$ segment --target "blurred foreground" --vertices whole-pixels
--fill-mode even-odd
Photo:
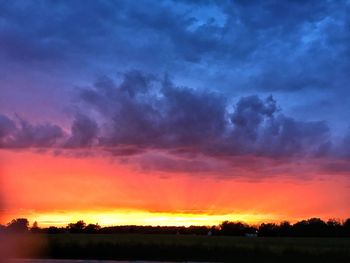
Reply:
[[[102,260],[135,260],[170,261],[207,261],[270,262],[350,262],[350,239],[346,238],[298,238],[276,237],[251,237],[211,236],[181,235],[105,234],[60,234],[54,235],[32,234],[2,235],[5,244],[12,244],[12,250],[8,252],[8,257],[15,258],[89,259]]]

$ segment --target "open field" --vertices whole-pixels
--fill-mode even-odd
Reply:
[[[304,262],[350,262],[350,238],[344,238],[269,238],[265,237],[253,238],[240,237],[173,235],[109,234],[104,235],[92,234],[77,234],[37,235],[20,235],[7,239],[13,241],[16,257],[33,258],[60,258],[93,259],[142,260],[205,261],[221,261],[258,262]]]

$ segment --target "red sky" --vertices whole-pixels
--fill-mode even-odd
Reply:
[[[350,208],[346,200],[350,200],[350,183],[345,177],[324,175],[318,177],[314,175],[308,179],[290,175],[268,177],[261,179],[247,179],[244,175],[232,177],[182,173],[160,172],[144,172],[130,164],[123,164],[110,158],[94,156],[89,157],[55,156],[50,153],[35,153],[27,151],[4,151],[0,151],[2,190],[4,205],[4,212],[1,219],[3,224],[16,217],[28,217],[32,223],[35,219],[42,225],[59,225],[80,219],[90,222],[98,221],[102,224],[161,224],[165,225],[190,224],[215,224],[225,219],[246,221],[252,223],[267,221],[295,220],[312,217],[333,218],[346,218],[350,213]]]

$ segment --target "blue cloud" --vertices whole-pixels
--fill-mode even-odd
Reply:
[[[158,148],[182,151],[179,146],[209,155],[229,155],[252,154],[267,156],[280,156],[303,155],[323,156],[333,151],[346,156],[346,150],[334,145],[334,135],[342,138],[348,119],[350,98],[348,89],[350,64],[350,30],[350,4],[346,1],[280,1],[276,0],[258,1],[98,1],[17,1],[0,2],[0,75],[1,95],[0,112],[26,112],[29,104],[37,108],[44,107],[32,101],[45,101],[47,94],[59,94],[56,99],[63,109],[71,107],[73,93],[79,93],[79,112],[75,115],[70,133],[65,135],[63,127],[31,124],[23,125],[3,115],[0,119],[0,137],[3,145],[11,141],[13,147],[44,146],[56,145],[59,139],[65,147],[84,147],[94,145],[120,145],[120,149],[112,149],[116,155],[138,153],[141,148]],[[103,72],[112,77],[100,77],[93,87],[84,87]],[[27,85],[15,82],[23,76],[34,76]],[[166,73],[175,78],[175,85],[161,74]],[[40,139],[29,136],[34,130],[39,131]],[[51,85],[58,79],[64,84]],[[100,114],[102,119],[95,119],[93,114]],[[276,98],[284,112],[278,110]],[[50,113],[42,108],[43,115]]]

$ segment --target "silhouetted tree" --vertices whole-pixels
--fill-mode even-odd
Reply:
[[[19,218],[17,219],[13,219],[7,226],[7,230],[11,232],[16,232],[20,233],[27,232],[29,228],[29,221],[25,218]]]
[[[284,221],[280,223],[279,228],[279,236],[291,236],[292,227],[290,223],[291,222],[285,221]]]
[[[262,223],[259,227],[258,232],[260,237],[261,236],[278,236],[279,234],[279,229],[278,225],[277,225],[273,223]]]
[[[246,224],[239,222],[234,222],[224,221],[220,226],[220,234],[224,235],[243,236],[248,233],[252,232],[252,227],[251,227]]]
[[[326,224],[327,224],[327,236],[336,236],[338,237],[343,235],[342,230],[343,227],[340,221],[336,219],[329,219]]]
[[[350,237],[350,218],[349,218],[345,220],[343,224],[343,230],[345,235],[349,237]]]
[[[220,235],[243,236],[247,234],[254,234],[258,233],[259,236],[284,236],[307,237],[350,237],[350,218],[345,220],[343,223],[335,219],[329,219],[326,223],[318,218],[311,218],[311,219],[299,221],[293,225],[286,221],[279,224],[271,223],[263,223],[257,228],[241,222],[236,222],[224,221],[218,226],[194,226],[186,227],[182,226],[178,227],[172,226],[144,226],[130,225],[122,226],[100,227],[97,223],[87,225],[81,220],[75,223],[68,224],[67,227],[56,227],[52,226],[48,228],[41,229],[35,221],[29,231],[33,233],[46,233],[50,234],[67,233],[99,233],[103,234],[120,233],[158,234],[208,235],[208,231],[212,235]],[[29,228],[29,223],[27,219],[23,218],[19,218],[13,220],[5,226],[0,225],[0,232],[16,232],[20,233],[27,232]]]
[[[97,223],[95,224],[89,224],[84,228],[84,232],[89,233],[98,233],[98,232],[101,228]]]
[[[69,223],[67,227],[68,231],[71,233],[82,233],[86,225],[86,223],[82,220],[80,220],[75,223]]]
[[[213,236],[214,235],[220,235],[220,226],[212,226],[210,229],[210,230]]]
[[[312,219],[304,220],[300,221],[293,225],[293,231],[295,236],[308,236],[312,237],[327,236],[327,224],[319,218],[310,218]]]
[[[60,228],[53,226],[51,226],[45,231],[49,234],[56,234],[63,233],[66,231],[62,228]]]
[[[32,233],[40,233],[41,231],[41,229],[40,229],[38,224],[37,221],[35,221],[32,226],[30,230]]]

